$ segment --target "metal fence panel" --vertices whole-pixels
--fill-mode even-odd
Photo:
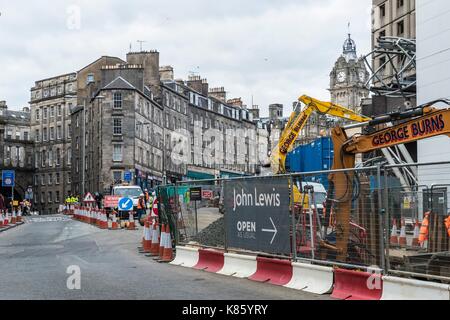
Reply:
[[[395,166],[385,166],[262,177],[252,177],[181,182],[174,186],[159,187],[160,209],[160,220],[171,225],[177,244],[186,243],[218,248],[228,251],[240,251],[286,257],[296,261],[311,261],[316,264],[335,265],[358,269],[381,270],[391,274],[450,282],[450,162],[446,165],[440,163],[437,170],[437,164],[414,164],[414,171],[420,172],[419,184],[413,187],[404,187],[396,176]],[[193,188],[201,188],[201,199],[193,202],[190,192]],[[325,175],[330,179],[328,189],[322,184]],[[425,239],[419,239],[423,229],[427,233]],[[266,202],[270,205],[262,206],[260,202]]]
[[[389,226],[386,232],[388,236],[387,242],[388,246],[387,254],[388,272],[396,274],[404,274],[420,279],[434,279],[450,283],[450,213],[448,207],[450,196],[450,163],[448,164],[415,164],[416,169],[420,172],[417,186],[411,187],[395,187],[389,184],[386,191],[387,211],[387,222]],[[394,167],[385,171],[385,176],[392,176]]]
[[[382,266],[383,259],[382,248],[382,233],[380,229],[382,219],[379,202],[380,192],[377,183],[378,174],[376,170],[369,169],[362,171],[349,171],[333,173],[341,176],[334,179],[341,185],[332,185],[326,190],[322,184],[316,182],[322,177],[323,173],[293,175],[294,183],[300,192],[301,201],[295,200],[294,204],[296,239],[296,258],[332,262],[358,266]]]

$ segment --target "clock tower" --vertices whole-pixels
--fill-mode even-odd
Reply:
[[[344,41],[343,52],[336,62],[334,67],[330,74],[330,84],[331,102],[348,108],[359,113],[361,112],[360,106],[362,98],[367,98],[369,95],[369,90],[364,86],[369,78],[369,74],[365,66],[364,60],[362,57],[358,58],[356,51],[356,44],[351,38],[351,34],[348,34],[348,38]]]

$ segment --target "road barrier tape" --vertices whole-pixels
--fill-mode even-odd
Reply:
[[[291,280],[285,287],[293,289],[300,290],[311,293],[323,295],[331,292],[333,288],[333,268],[315,265],[299,263],[292,262],[292,266],[293,270],[293,275]]]
[[[383,293],[380,300],[450,300],[450,286],[446,284],[402,278],[390,276],[383,276]]]
[[[224,265],[224,254],[223,252],[210,249],[198,249],[199,258],[198,263],[192,268],[202,270],[209,272],[215,273],[222,269]]]
[[[191,268],[198,264],[199,258],[198,248],[180,246],[176,246],[176,254],[175,259],[169,264],[180,266]]]
[[[287,260],[273,259],[261,257],[257,257],[257,269],[255,273],[248,278],[249,279],[254,281],[271,283],[271,284],[284,286],[290,282],[292,278],[292,267],[291,262]]]
[[[242,255],[235,254],[229,253],[224,253],[224,265],[222,269],[216,273],[241,278],[245,278],[249,277],[255,273],[257,269],[257,265],[256,256]]]
[[[341,269],[338,268],[334,270],[334,288],[331,297],[339,299],[350,300],[380,300],[382,295],[383,287],[383,282],[380,274],[376,274],[351,270]]]

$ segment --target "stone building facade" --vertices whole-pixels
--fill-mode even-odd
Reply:
[[[372,0],[372,48],[373,50],[378,43],[380,37],[399,37],[409,39],[416,39],[416,0]],[[377,56],[372,62],[374,71],[382,66],[386,61],[386,56]],[[383,71],[383,78],[388,79],[393,76],[394,71],[391,65],[387,65]],[[397,70],[399,70],[399,63],[394,61]]]
[[[25,198],[25,193],[28,188],[33,185],[34,157],[33,143],[31,139],[30,130],[30,113],[29,108],[23,108],[23,111],[13,111],[9,110],[5,101],[0,101],[0,170],[15,170],[16,178],[15,177],[14,199],[21,200]],[[7,198],[11,198],[12,190],[6,188],[2,188],[0,183],[0,192]]]
[[[31,98],[30,102],[31,114],[31,135],[34,142],[35,155],[34,160],[35,174],[34,181],[35,193],[34,191],[36,209],[45,213],[56,213],[59,205],[67,195],[71,194],[71,164],[72,158],[71,151],[71,109],[77,105],[77,74],[75,72],[37,81],[31,89]]]
[[[196,76],[190,76],[187,81],[165,81],[165,86],[173,88],[184,96],[188,103],[187,116],[188,114],[187,125],[190,141],[187,141],[185,159],[189,166],[187,174],[187,178],[210,178],[220,176],[229,176],[255,174],[258,167],[257,160],[256,125],[253,121],[252,114],[243,104],[241,99],[232,99],[227,101],[224,87],[210,88],[207,80]]]
[[[74,137],[79,139],[84,147],[80,148],[74,147],[74,166],[73,175],[79,177],[74,182],[74,188],[81,194],[88,191],[92,192],[109,193],[111,185],[125,181],[125,172],[130,172],[132,177],[131,183],[136,183],[143,188],[151,188],[163,182],[163,107],[155,100],[161,94],[155,94],[150,90],[150,86],[157,91],[159,86],[154,80],[153,72],[158,69],[153,62],[158,61],[160,55],[156,52],[144,52],[140,53],[128,53],[126,62],[117,58],[109,57],[87,67],[94,70],[83,72],[88,76],[94,74],[95,79],[86,86],[87,98],[87,103],[73,112],[72,119],[84,119],[84,129],[74,125]],[[82,190],[84,180],[84,192]]]

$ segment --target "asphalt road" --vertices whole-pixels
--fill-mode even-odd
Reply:
[[[137,299],[152,300],[247,300],[315,300],[328,298],[285,288],[205,272],[156,262],[152,259],[139,254],[137,249],[143,230],[131,231],[121,230],[115,231],[101,230],[92,226],[76,221],[64,216],[51,216],[47,217],[27,217],[25,225],[0,233],[0,299],[40,300],[45,299],[78,299],[85,300],[98,299],[103,300],[108,299],[131,300]],[[74,265],[79,267],[81,272],[80,290],[71,290],[67,288],[67,268]]]

